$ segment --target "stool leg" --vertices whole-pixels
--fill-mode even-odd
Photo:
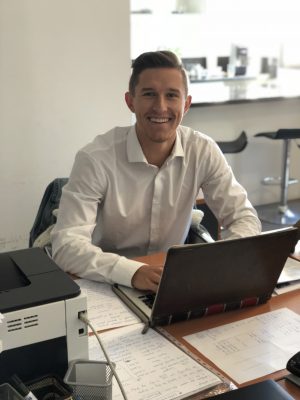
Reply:
[[[291,139],[285,139],[283,142],[282,169],[281,184],[281,195],[280,204],[274,204],[259,206],[258,210],[257,208],[259,218],[264,221],[281,225],[293,225],[300,219],[300,215],[299,211],[291,209],[291,203],[288,207],[288,188],[290,181],[289,175],[290,169]]]
[[[288,209],[287,203],[288,197],[289,174],[290,166],[291,141],[292,140],[288,139],[287,139],[283,141],[283,151],[282,166],[281,187],[281,199],[279,207],[279,212],[283,214],[285,214]]]

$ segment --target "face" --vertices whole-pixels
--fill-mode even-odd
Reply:
[[[129,108],[136,116],[136,129],[138,137],[142,145],[151,142],[160,143],[169,142],[173,144],[176,136],[176,129],[181,122],[183,116],[189,108],[191,101],[191,97],[186,95],[181,71],[174,68],[151,68],[143,71],[139,76],[138,83],[136,86],[134,96],[127,91],[125,98],[127,104]]]

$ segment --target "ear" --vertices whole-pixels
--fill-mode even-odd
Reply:
[[[184,112],[184,114],[186,114],[190,107],[192,100],[192,96],[188,95],[185,101]]]
[[[130,111],[134,113],[135,112],[133,102],[133,96],[129,93],[131,92],[126,92],[125,95],[125,101],[127,105],[130,110]]]

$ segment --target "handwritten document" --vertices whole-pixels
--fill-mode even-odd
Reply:
[[[141,321],[116,295],[112,290],[110,284],[96,282],[83,279],[79,279],[75,281],[81,288],[82,293],[87,296],[88,316],[91,323],[96,330],[102,330],[117,327],[138,323]]]
[[[202,366],[157,332],[151,329],[145,334],[141,334],[143,323],[133,325],[102,333],[100,336],[111,359],[116,365],[116,370],[123,385],[128,398],[131,400],[158,400],[181,399],[187,395],[206,389],[221,383],[221,380],[211,372]],[[103,360],[105,359],[95,336],[89,336],[89,358],[92,360]],[[115,378],[113,381],[113,399],[119,400],[123,398]]]
[[[283,308],[275,311],[263,314],[250,318],[186,336],[183,338],[220,368],[239,384],[271,373],[285,368],[287,362],[290,357],[299,350],[300,326],[300,316],[287,308]]]

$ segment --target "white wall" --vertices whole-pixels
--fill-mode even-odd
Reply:
[[[128,125],[132,120],[123,100],[130,72],[129,0],[0,0],[0,186],[0,252],[27,246],[29,232],[46,185],[54,178],[60,176],[68,176],[76,151],[99,133],[103,133],[114,125]]]
[[[233,140],[244,130],[248,137],[248,145],[241,153],[225,155],[240,183],[247,189],[249,197],[254,205],[273,203],[280,200],[280,186],[265,186],[260,183],[264,176],[280,176],[282,167],[282,141],[278,141],[254,137],[255,133],[275,131],[281,128],[300,128],[300,98],[279,101],[270,101],[203,107],[192,107],[184,118],[183,123],[207,134],[216,140]],[[290,169],[291,177],[300,179],[300,150],[294,140],[291,147],[291,160]],[[300,183],[289,186],[288,199],[300,198]]]

